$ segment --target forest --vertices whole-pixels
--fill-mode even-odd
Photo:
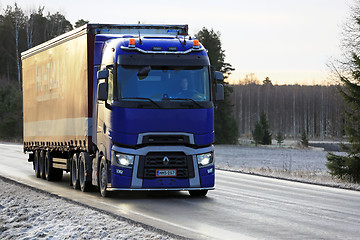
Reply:
[[[343,100],[338,91],[337,86],[333,85],[328,86],[324,85],[306,86],[308,85],[272,85],[271,80],[267,78],[262,84],[255,82],[245,82],[236,85],[232,85],[233,91],[231,95],[231,101],[233,105],[233,115],[238,126],[239,136],[244,137],[251,137],[255,124],[260,118],[260,114],[263,110],[266,113],[273,136],[280,132],[287,138],[298,139],[304,131],[309,138],[316,139],[338,139],[344,137],[344,105]]]

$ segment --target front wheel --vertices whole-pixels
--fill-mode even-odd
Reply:
[[[206,195],[208,191],[209,190],[189,190],[189,192],[190,196],[195,197],[202,197],[206,196]]]
[[[102,196],[103,197],[104,197],[108,196],[109,192],[108,194],[107,185],[108,181],[107,164],[105,158],[106,157],[102,157],[100,162],[99,171],[99,186],[100,192]]]

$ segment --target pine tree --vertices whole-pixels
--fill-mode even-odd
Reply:
[[[263,137],[264,133],[261,125],[260,122],[256,122],[255,127],[252,133],[254,141],[255,141],[255,145],[257,146],[258,144],[262,142]]]
[[[302,133],[301,137],[300,142],[302,145],[302,146],[307,147],[309,146],[309,141],[306,133],[304,129],[302,132]]]
[[[272,135],[270,132],[269,128],[269,124],[268,122],[266,113],[263,110],[260,115],[260,124],[262,128],[263,132],[263,137],[261,143],[261,144],[266,145],[271,145]]]
[[[277,135],[275,137],[276,140],[279,145],[279,146],[283,143],[285,138],[281,131],[278,131]]]
[[[271,145],[271,140],[272,134],[270,133],[268,120],[265,112],[261,112],[259,121],[255,123],[255,125],[254,129],[252,133],[253,137],[254,140],[256,145],[260,144],[265,145]]]
[[[327,166],[331,174],[342,179],[346,177],[355,182],[360,183],[360,59],[357,54],[353,53],[353,59],[351,71],[351,76],[347,77],[343,75],[339,75],[340,79],[343,84],[343,87],[339,89],[347,106],[345,113],[345,130],[347,138],[350,144],[348,145],[342,145],[342,149],[347,153],[347,156],[339,156],[332,153],[328,153],[327,158],[328,161]]]
[[[233,108],[230,99],[230,95],[234,89],[226,82],[221,82],[224,86],[224,93],[225,97],[224,101],[218,103],[218,105],[215,111],[215,143],[224,143],[233,144],[237,143],[238,137],[238,128],[235,119],[232,114]],[[198,38],[202,45],[208,50],[208,54],[211,65],[215,68],[216,71],[221,71],[224,75],[225,80],[231,73],[231,71],[236,70],[230,64],[225,62],[225,50],[222,49],[220,37],[222,35],[218,32],[215,32],[213,29],[209,30],[205,27],[196,34],[196,38]]]
[[[359,40],[360,32],[360,3],[358,0],[353,7],[351,17],[348,23],[345,25],[344,32],[343,46],[345,50],[344,54],[349,60],[342,61],[343,64],[340,66],[341,72],[337,68],[333,67],[343,85],[338,88],[346,104],[345,111],[345,129],[347,140],[349,141],[349,145],[342,145],[342,149],[346,152],[346,156],[340,156],[332,153],[328,153],[327,158],[328,161],[327,166],[331,174],[342,179],[346,178],[353,182],[360,183],[360,56]]]

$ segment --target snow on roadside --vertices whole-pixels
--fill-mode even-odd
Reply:
[[[27,187],[4,181],[0,178],[0,239],[36,239],[40,238],[49,239],[157,239],[161,240],[166,239],[174,239],[163,234],[148,230],[125,221],[117,219],[104,213],[72,203],[61,198],[42,192],[33,190]]]
[[[329,175],[326,165],[327,161],[326,158],[327,152],[320,148],[316,148],[296,149],[292,148],[266,147],[259,147],[236,145],[215,145],[215,155],[216,167],[217,169],[228,170],[246,173],[250,173],[273,177],[325,185],[360,190],[360,185],[342,181]],[[345,154],[343,153],[337,152],[336,154]]]

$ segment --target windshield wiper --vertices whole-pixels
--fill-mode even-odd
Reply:
[[[122,98],[119,100],[127,99],[131,99],[129,100],[134,99],[145,100],[149,101],[153,104],[159,108],[161,108],[159,104],[156,103],[156,102],[149,98],[137,97],[129,97],[127,98]]]
[[[202,108],[202,106],[196,101],[191,98],[169,98],[164,100],[180,100],[187,101],[191,101],[197,105],[198,107]]]

